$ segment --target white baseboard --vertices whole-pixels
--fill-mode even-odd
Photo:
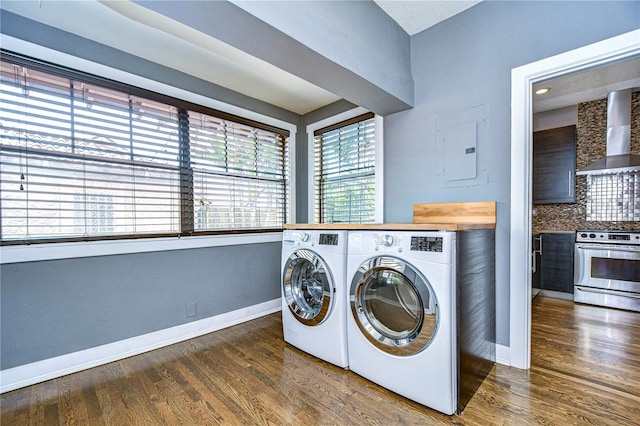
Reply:
[[[496,344],[496,363],[508,366],[510,366],[510,348],[511,347],[498,344]]]
[[[119,360],[193,338],[247,321],[282,310],[280,298],[270,301],[196,321],[111,343],[43,360],[0,371],[0,393],[6,392]]]

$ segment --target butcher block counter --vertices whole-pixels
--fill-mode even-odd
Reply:
[[[466,202],[444,203],[414,204],[413,209],[413,223],[371,223],[359,224],[345,223],[323,224],[285,224],[283,229],[356,230],[380,230],[433,231],[456,231],[490,229],[496,229],[496,202],[489,202]]]

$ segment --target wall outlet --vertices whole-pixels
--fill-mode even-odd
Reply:
[[[197,316],[196,315],[196,302],[186,303],[186,317],[188,318]]]

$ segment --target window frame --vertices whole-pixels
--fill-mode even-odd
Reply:
[[[307,182],[308,210],[307,223],[314,223],[315,213],[316,207],[315,203],[316,183],[314,178],[315,172],[315,143],[314,132],[320,130],[371,112],[361,107],[358,107],[307,125],[306,130],[308,141],[308,171]],[[375,122],[375,217],[374,222],[379,223],[384,223],[384,196],[383,175],[384,171],[383,140],[383,117],[379,115],[375,114],[374,118]]]
[[[2,34],[2,45],[3,49],[73,69],[144,90],[151,91],[175,99],[179,99],[190,105],[197,105],[270,126],[289,131],[289,185],[286,221],[295,219],[295,200],[296,196],[295,175],[295,145],[297,130],[296,124],[230,104],[205,96],[115,68],[8,36]],[[207,231],[191,236],[182,235],[166,236],[141,235],[133,238],[107,238],[98,240],[63,242],[39,242],[35,244],[1,246],[0,264],[55,258],[68,258],[107,254],[124,253],[139,252],[132,247],[141,247],[140,252],[163,250],[177,249],[210,246],[230,245],[268,242],[281,240],[281,229],[266,229]],[[64,250],[62,245],[71,247],[80,246],[80,250]],[[193,243],[183,244],[185,239],[192,239]],[[34,248],[38,248],[39,255],[33,255]],[[59,248],[62,255],[52,254]],[[163,239],[164,243],[154,244]]]

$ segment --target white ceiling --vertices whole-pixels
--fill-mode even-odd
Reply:
[[[373,0],[410,35],[413,35],[426,29],[459,13],[477,4],[482,0],[471,1],[457,0],[442,1],[438,0],[415,0],[411,1],[403,0]]]
[[[558,77],[538,83],[533,86],[534,93],[540,88],[551,88],[548,93],[540,95],[533,95],[533,113],[552,110],[589,101],[606,98],[609,92],[631,88],[636,91],[640,89],[640,58],[633,57],[626,60],[576,73]]]
[[[9,11],[183,72],[299,114],[304,114],[339,100],[338,96],[222,42],[191,28],[129,1],[119,0],[0,0],[0,7]],[[549,110],[605,97],[608,91],[631,87],[640,87],[640,59],[584,73],[561,77],[540,85],[552,86],[552,91],[543,97],[534,100],[534,112]],[[412,1],[374,0],[411,36],[479,3],[479,1],[440,1],[422,0]]]

